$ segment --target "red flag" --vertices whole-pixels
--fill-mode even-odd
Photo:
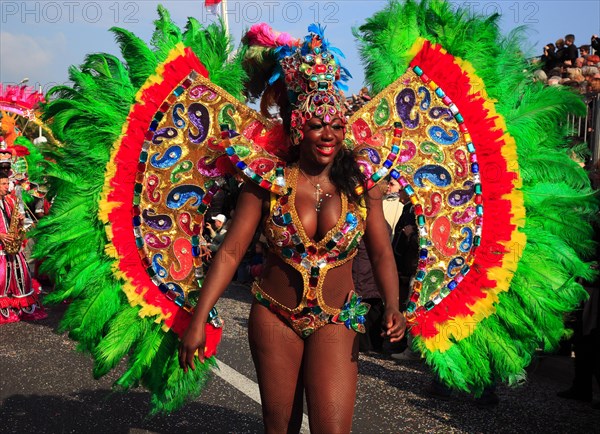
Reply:
[[[216,14],[217,14],[218,6],[221,2],[223,0],[205,0],[205,8],[209,10],[211,13]]]

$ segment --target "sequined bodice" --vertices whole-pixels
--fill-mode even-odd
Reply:
[[[316,242],[307,236],[294,206],[299,169],[292,167],[287,174],[290,187],[286,194],[276,197],[270,208],[270,214],[265,223],[265,234],[270,251],[278,255],[288,264],[301,273],[304,283],[304,291],[300,305],[290,311],[299,312],[305,307],[320,306],[326,313],[333,314],[339,312],[339,308],[332,308],[325,305],[322,292],[323,283],[328,270],[341,265],[355,256],[359,242],[364,232],[365,222],[358,206],[349,202],[345,194],[341,195],[342,208],[340,216],[336,224],[320,241]]]

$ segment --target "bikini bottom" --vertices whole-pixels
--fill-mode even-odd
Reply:
[[[348,294],[347,301],[337,314],[329,314],[323,311],[321,307],[317,305],[304,307],[299,313],[293,313],[287,308],[277,303],[273,300],[260,288],[259,283],[255,281],[252,287],[252,292],[256,298],[257,302],[268,308],[280,318],[285,323],[300,337],[304,339],[308,337],[320,328],[328,324],[344,324],[347,328],[360,333],[365,333],[365,317],[370,307],[369,304],[362,302],[362,298],[352,291]]]

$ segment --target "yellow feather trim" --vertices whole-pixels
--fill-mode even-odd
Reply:
[[[109,243],[105,245],[104,251],[106,255],[112,258],[116,258],[115,259],[119,258],[119,256],[113,244],[111,243]]]
[[[502,266],[487,269],[487,278],[497,283],[495,288],[484,289],[488,294],[469,307],[474,311],[474,315],[461,315],[436,325],[438,333],[434,336],[422,340],[429,351],[438,351],[443,352],[449,349],[454,343],[470,336],[479,322],[496,312],[495,304],[499,301],[498,294],[508,291],[527,241],[526,235],[519,230],[525,223],[525,209],[523,195],[521,191],[522,181],[519,171],[516,141],[506,132],[502,138],[503,144],[501,148],[501,155],[507,163],[507,171],[515,173],[516,177],[513,183],[513,190],[509,193],[504,195],[503,199],[510,200],[512,213],[509,221],[515,227],[511,234],[510,240],[499,242],[507,251],[502,258]],[[487,94],[483,81],[476,73],[475,69],[470,62],[455,57],[455,62],[466,72],[471,86],[470,94],[478,93],[485,100],[484,106],[488,111],[488,118],[494,118],[496,127],[503,131],[507,130],[505,120],[495,109],[494,101]]]
[[[163,323],[163,330],[168,331],[169,327],[164,324],[164,320],[170,316],[164,314],[161,308],[145,302],[144,295],[149,288],[144,288],[140,291],[133,285],[131,279],[119,267],[121,258],[113,244],[109,242],[105,247],[106,255],[115,259],[112,268],[113,276],[123,281],[122,288],[131,306],[140,307],[139,317],[155,317],[155,323]],[[108,216],[115,207],[122,206],[122,202],[108,200],[109,195],[113,192],[112,181],[116,175],[117,170],[115,161],[121,145],[126,136],[130,120],[131,110],[127,119],[122,127],[121,134],[112,146],[110,159],[105,168],[105,179],[99,205],[98,218],[106,224],[105,229],[109,241],[114,237]],[[144,92],[151,87],[163,82],[164,65],[185,54],[185,46],[180,42],[170,52],[166,59],[147,80],[135,95],[136,104],[141,104]]]
[[[100,201],[98,215],[100,220],[105,223],[109,224],[108,215],[116,206],[122,205],[120,202],[109,202],[107,198],[113,190],[111,183],[116,173],[116,166],[114,162],[119,149],[128,129],[131,114],[131,110],[126,121],[123,125],[120,136],[112,146],[110,159],[105,168],[105,179]],[[153,86],[163,82],[164,65],[185,54],[185,47],[182,43],[178,43],[169,53],[165,61],[158,66],[154,74],[148,78],[142,87],[138,91],[135,96],[136,104],[141,103],[144,91]]]
[[[425,38],[420,37],[415,40],[415,41],[411,47],[408,51],[407,56],[411,59],[413,59],[420,52],[424,45],[427,41]]]
[[[150,76],[136,94],[136,101],[140,102],[144,91],[150,87],[162,83],[163,79],[165,65],[168,64],[180,56],[185,56],[185,48],[184,44],[180,42],[170,51],[167,57],[157,68],[154,74]]]

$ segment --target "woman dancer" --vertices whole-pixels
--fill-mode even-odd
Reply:
[[[346,120],[343,110],[343,97],[334,84],[334,76],[340,76],[339,64],[331,79],[312,87],[297,70],[309,59],[316,66],[329,56],[319,36],[313,34],[304,50],[313,54],[303,56],[299,47],[280,61],[286,77],[286,90],[278,97],[281,115],[293,142],[291,162],[284,170],[289,190],[285,195],[276,196],[251,183],[246,183],[238,201],[235,215],[244,217],[234,220],[206,278],[194,316],[180,346],[180,364],[184,369],[193,368],[196,350],[202,362],[205,343],[204,327],[210,311],[226,288],[243,255],[231,253],[246,251],[256,230],[260,227],[269,244],[269,253],[262,276],[253,288],[255,299],[250,312],[249,339],[260,388],[266,432],[298,432],[302,420],[303,394],[306,393],[311,432],[349,432],[351,428],[358,372],[358,332],[364,332],[363,320],[368,308],[353,292],[352,261],[363,233],[374,272],[385,302],[383,333],[393,341],[399,341],[404,334],[405,319],[399,311],[398,280],[382,207],[381,190],[360,188],[364,179],[350,152],[344,146]],[[281,102],[290,90],[296,103]],[[342,240],[335,239],[334,234],[341,229],[346,231]],[[329,248],[333,253],[323,255]]]

